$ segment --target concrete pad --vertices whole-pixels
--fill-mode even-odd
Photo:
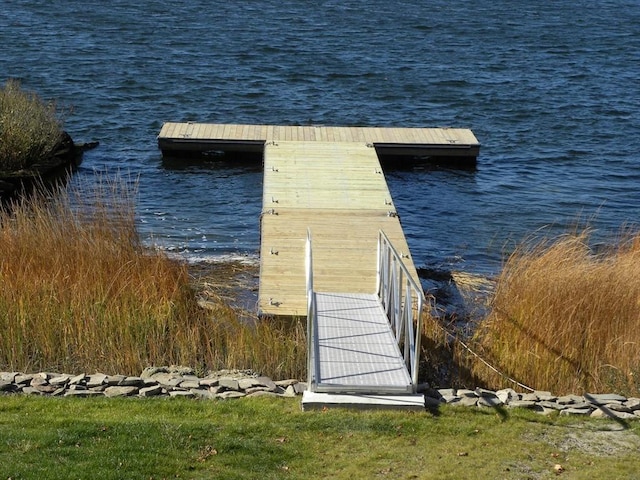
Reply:
[[[423,395],[419,394],[395,395],[369,395],[323,393],[304,391],[302,401],[302,411],[318,410],[329,408],[368,409],[397,409],[402,410],[425,411],[425,399]]]

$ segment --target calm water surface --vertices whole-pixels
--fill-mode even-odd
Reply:
[[[89,181],[105,172],[122,172],[139,178],[138,206],[141,232],[145,239],[190,256],[258,255],[262,181],[260,165],[213,163],[180,167],[164,165],[155,140],[163,121],[388,126],[452,126],[472,129],[482,144],[477,170],[471,172],[421,167],[386,172],[417,265],[486,273],[497,272],[505,251],[539,228],[556,235],[582,219],[597,229],[596,241],[608,241],[624,225],[640,221],[640,7],[638,0],[527,2],[518,0],[357,2],[350,0],[304,1],[249,0],[240,2],[191,1],[0,0],[0,81],[19,77],[24,87],[56,101],[68,111],[65,126],[76,141],[100,140],[100,148],[87,153],[76,181]]]

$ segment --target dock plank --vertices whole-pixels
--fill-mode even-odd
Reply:
[[[178,124],[177,124],[173,122],[165,122],[162,127],[160,132],[158,136],[159,138],[164,137],[170,137],[174,136],[174,133]]]
[[[210,140],[263,141],[297,141],[379,143],[422,145],[438,145],[444,147],[451,145],[468,145],[476,154],[480,144],[471,130],[466,129],[443,127],[439,128],[373,127],[300,126],[227,124],[202,124],[191,122],[164,122],[157,139],[166,146],[170,146],[171,141],[187,137],[204,141]]]
[[[417,279],[415,268],[408,254],[409,249],[397,216],[390,216],[389,211],[394,212],[389,191],[374,149],[354,142],[281,142],[276,145],[266,145],[264,154],[263,211],[261,222],[261,258],[258,308],[261,315],[306,315],[304,252],[307,229],[311,230],[314,240],[314,256],[315,286],[320,291],[339,291],[371,293],[375,290],[377,241],[379,229],[385,231],[398,250],[408,255],[404,260],[413,277]]]

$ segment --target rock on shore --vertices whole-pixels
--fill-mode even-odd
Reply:
[[[180,367],[148,367],[140,376],[108,375],[102,373],[73,375],[45,372],[30,374],[18,372],[0,372],[0,392],[7,394],[19,394],[85,397],[103,396],[108,397],[128,397],[132,396],[145,397],[155,396],[200,398],[205,399],[225,399],[258,396],[294,397],[304,391],[306,384],[293,379],[280,381],[274,381],[268,377],[260,376],[250,371],[226,370],[211,373],[204,377],[197,377],[191,369]]]
[[[604,417],[622,419],[640,419],[640,398],[628,398],[615,394],[591,394],[558,396],[546,391],[536,391],[528,393],[519,393],[511,389],[506,389],[494,391],[477,388],[473,390],[457,389],[436,389],[424,388],[426,408],[435,407],[441,404],[456,406],[483,408],[526,408],[546,415],[557,411],[561,415],[578,415],[596,417]]]
[[[223,370],[210,373],[203,377],[196,376],[192,369],[185,367],[148,367],[139,376],[111,375],[100,373],[75,375],[44,372],[29,374],[18,372],[0,372],[0,394],[43,395],[65,397],[182,397],[202,399],[220,400],[262,396],[277,397],[294,397],[303,393],[308,384],[295,379],[275,381],[268,377],[259,375],[249,370]],[[640,398],[628,398],[615,394],[590,394],[557,396],[545,391],[519,393],[511,389],[494,391],[478,388],[474,390],[458,389],[433,389],[424,384],[419,390],[425,396],[425,409],[432,409],[444,404],[460,407],[503,409],[526,408],[545,415],[557,412],[561,415],[570,415],[614,418],[623,420],[640,419]]]
[[[82,161],[83,152],[98,147],[99,142],[80,143],[76,144],[67,132],[63,132],[62,137],[58,145],[50,155],[22,170],[16,171],[0,171],[0,200],[13,196],[40,184],[41,181],[47,184],[48,181],[64,180],[68,174],[76,169]]]

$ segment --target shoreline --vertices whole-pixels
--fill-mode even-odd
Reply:
[[[186,260],[182,257],[178,261],[185,263],[200,306],[207,309],[216,301],[221,301],[233,308],[241,311],[243,315],[250,316],[256,312],[255,306],[258,300],[259,268],[259,262],[246,262],[241,259],[221,260],[200,260],[193,262]]]

